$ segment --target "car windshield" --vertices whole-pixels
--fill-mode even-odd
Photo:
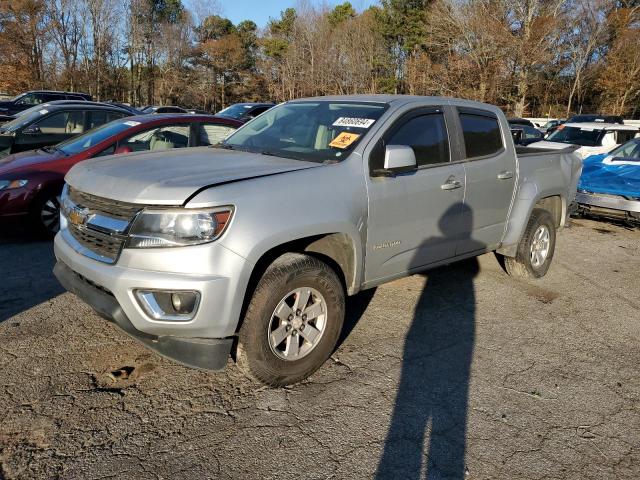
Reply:
[[[105,140],[140,123],[129,119],[118,119],[94,129],[84,134],[65,141],[57,145],[56,149],[61,151],[68,155],[72,155],[82,152],[91,147],[92,147]]]
[[[27,94],[25,93],[23,93],[18,95],[12,99],[11,100],[12,102],[16,102],[21,98]]]
[[[144,108],[142,111],[142,113],[148,114],[149,113],[153,113],[155,111],[156,107],[151,106]]]
[[[20,115],[15,118],[11,121],[4,124],[0,127],[0,132],[5,133],[9,133],[14,132],[36,120],[43,115],[50,113],[46,106],[42,105],[37,106],[32,108]]]
[[[544,124],[541,128],[546,129],[552,128],[553,127],[557,125],[559,123],[556,121],[548,121],[548,122]]]
[[[235,149],[300,160],[317,162],[338,161],[344,158],[357,144],[386,109],[386,104],[377,103],[337,102],[320,101],[316,102],[293,102],[274,107],[242,127],[218,146],[224,148]]]
[[[599,146],[604,132],[604,130],[589,128],[562,126],[547,137],[547,141],[572,144],[583,146]]]
[[[251,105],[235,104],[237,105],[232,105],[220,111],[217,115],[238,119],[239,119],[246,115],[253,106]]]
[[[633,161],[640,162],[640,139],[635,139],[628,142],[613,150],[609,155],[609,156],[615,160]]]

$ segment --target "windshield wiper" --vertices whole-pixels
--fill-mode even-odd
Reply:
[[[41,150],[46,152],[49,153],[56,151],[60,152],[66,156],[68,156],[68,154],[63,150],[54,145],[50,146],[46,146],[41,148]]]
[[[220,148],[230,150],[234,150],[235,148],[231,145],[223,143],[219,143],[215,145],[210,146],[213,148]]]

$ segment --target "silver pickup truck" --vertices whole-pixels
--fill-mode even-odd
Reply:
[[[495,251],[509,274],[535,278],[546,274],[554,253],[556,230],[564,225],[581,170],[581,159],[570,150],[515,149],[506,118],[498,107],[450,98],[372,95],[311,98],[287,102],[265,112],[215,147],[130,154],[81,162],[68,173],[62,200],[61,229],[55,240],[56,275],[60,282],[108,319],[158,353],[194,367],[216,370],[225,367],[230,354],[245,372],[264,383],[276,386],[298,382],[313,373],[332,353],[342,329],[346,296],[432,267]]]

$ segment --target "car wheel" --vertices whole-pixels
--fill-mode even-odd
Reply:
[[[328,359],[336,345],[344,322],[345,296],[343,285],[332,268],[316,258],[296,253],[287,253],[275,260],[267,269],[260,280],[250,301],[239,335],[236,357],[239,366],[247,375],[269,386],[282,386],[299,382],[312,374]]]
[[[58,191],[48,191],[41,195],[36,201],[32,209],[31,216],[31,225],[36,233],[48,237],[53,237],[59,231],[60,225],[60,207],[61,193]]]
[[[553,258],[556,240],[556,229],[554,220],[550,212],[542,209],[533,209],[528,224],[518,246],[516,257],[504,257],[504,268],[509,275],[524,278],[541,278],[547,273]]]

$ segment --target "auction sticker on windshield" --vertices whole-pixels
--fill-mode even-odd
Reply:
[[[140,122],[134,121],[127,121],[123,122],[124,125],[133,126],[141,125],[140,124]]]
[[[376,120],[365,118],[340,117],[333,124],[333,126],[344,127],[369,128]]]
[[[347,132],[342,132],[335,138],[333,140],[328,146],[338,148],[344,149],[348,147],[361,136],[358,134]]]

